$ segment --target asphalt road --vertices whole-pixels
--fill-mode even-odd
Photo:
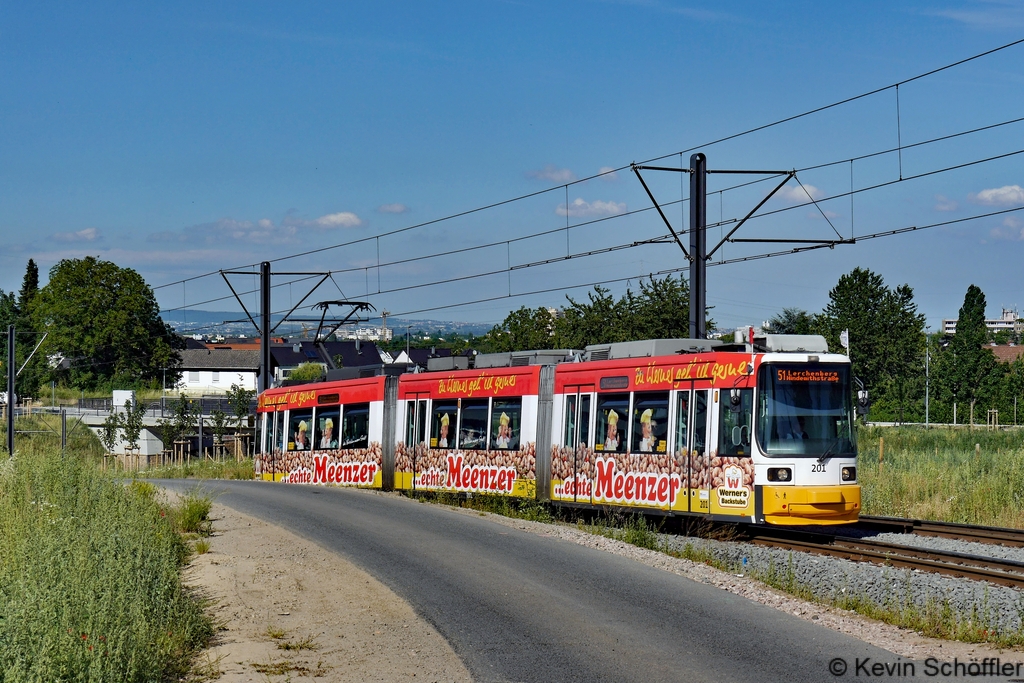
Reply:
[[[437,628],[452,645],[477,681],[580,682],[734,681],[755,683],[848,680],[916,680],[909,676],[880,677],[857,675],[856,661],[907,662],[893,654],[831,630],[709,586],[611,554],[550,537],[519,531],[483,518],[399,497],[357,490],[251,482],[216,481],[204,485],[219,494],[218,502],[285,528],[343,556],[380,579]],[[837,657],[846,661],[847,675],[837,678],[829,673],[830,662]],[[167,480],[158,483],[180,491],[195,482]]]

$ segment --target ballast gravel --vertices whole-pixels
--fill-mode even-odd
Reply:
[[[455,513],[485,516],[500,524],[629,557],[637,561],[705,583],[858,638],[901,656],[918,660],[932,657],[945,660],[1004,655],[1008,649],[990,645],[940,640],[862,616],[857,613],[808,601],[768,586],[754,577],[774,572],[777,579],[790,578],[824,602],[844,594],[869,599],[882,607],[907,601],[919,607],[946,602],[961,615],[975,615],[976,622],[986,628],[1013,631],[1021,627],[1024,610],[1024,591],[917,571],[907,570],[742,543],[659,534],[659,541],[682,553],[689,543],[692,550],[706,552],[732,569],[728,572],[705,564],[642,548],[567,524],[534,522],[466,509],[452,508]],[[895,535],[900,543],[907,537]]]

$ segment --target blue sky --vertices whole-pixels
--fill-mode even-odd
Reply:
[[[394,315],[490,297],[488,302],[410,316],[495,322],[520,305],[559,305],[585,288],[500,299],[513,294],[657,272],[685,265],[673,244],[658,244],[425,287],[417,286],[661,236],[666,230],[653,212],[641,186],[628,171],[562,187],[606,169],[669,154],[885,85],[1024,37],[1024,3],[1014,1],[799,3],[631,1],[585,2],[312,3],[6,4],[0,19],[0,289],[17,289],[29,256],[45,271],[61,258],[96,255],[136,269],[154,286],[300,252],[314,253],[274,264],[277,270],[345,270],[311,299],[366,298]],[[820,311],[839,276],[858,265],[879,271],[889,284],[909,283],[934,330],[943,316],[954,316],[970,283],[983,287],[993,316],[1001,306],[1024,306],[1020,274],[1024,245],[1024,211],[859,244],[709,269],[708,301],[722,327],[757,324],[786,305]],[[899,131],[894,90],[703,150],[711,168],[804,168],[978,128],[1024,116],[1024,44],[900,87]],[[802,208],[800,186],[790,185],[764,209],[789,209],[746,225],[736,237],[824,239],[836,231],[846,236],[941,222],[1024,205],[1024,154],[856,193],[851,213],[849,196]],[[902,151],[902,175],[907,177],[1024,149],[1024,122]],[[711,176],[708,223],[741,216],[767,192],[768,183],[716,194],[738,179]],[[163,308],[188,306],[229,294],[218,275],[157,289]],[[815,199],[851,191],[851,163],[798,174]],[[891,153],[852,163],[854,190],[900,178],[900,159]],[[553,192],[342,249],[323,249],[553,187]],[[566,226],[577,228],[447,257],[376,268],[381,263],[507,240]],[[649,172],[646,176],[659,200],[679,201],[679,174]],[[275,289],[274,309],[287,308],[305,292],[299,284]],[[765,245],[726,245],[725,258],[760,253]],[[676,203],[665,209],[678,229],[685,208]],[[228,310],[231,302],[211,302],[202,308]]]

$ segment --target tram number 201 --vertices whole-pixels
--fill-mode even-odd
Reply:
[[[826,472],[825,463],[812,463],[811,473],[822,473]]]

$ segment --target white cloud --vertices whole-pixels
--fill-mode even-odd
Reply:
[[[83,242],[81,241],[92,242],[99,238],[102,234],[95,228],[88,228],[75,232],[69,232],[55,233],[52,237],[53,241],[64,242]]]
[[[603,166],[598,171],[602,180],[609,181],[613,181],[618,180],[618,176],[616,172],[613,167],[607,166]]]
[[[947,212],[955,211],[958,207],[958,203],[955,201],[948,198],[941,194],[935,195],[936,204],[934,208],[936,211]]]
[[[556,214],[560,216],[579,217],[596,217],[609,216],[621,214],[626,211],[626,204],[612,201],[607,201],[596,200],[593,202],[586,202],[582,198],[578,198],[569,204],[568,209],[565,204],[559,205],[556,209]]]
[[[797,184],[788,185],[783,188],[775,195],[788,201],[799,203],[809,202],[808,193],[811,199],[817,200],[824,196],[823,192],[815,186],[805,183],[801,186]]]
[[[990,0],[966,4],[963,8],[937,10],[925,13],[945,18],[978,29],[998,29],[1003,30],[1024,26],[1024,7],[1018,2],[1002,0]]]
[[[317,226],[324,228],[341,228],[358,227],[364,222],[355,214],[351,212],[340,212],[322,216],[311,223]]]
[[[265,229],[269,229],[273,227],[273,224],[271,220],[265,218],[259,220],[257,224],[261,228]]]
[[[392,203],[390,204],[385,204],[378,207],[377,211],[381,213],[396,214],[406,213],[409,210],[407,206],[401,203]]]
[[[1008,216],[1004,218],[1002,227],[993,228],[990,232],[990,236],[994,239],[1000,240],[1019,241],[1024,241],[1024,222],[1013,216]]]
[[[549,181],[561,184],[571,182],[577,179],[575,174],[570,169],[560,169],[548,163],[543,169],[527,172],[526,176],[537,179]]]
[[[1019,185],[1008,185],[999,188],[985,189],[975,194],[969,195],[970,199],[977,203],[987,205],[1005,205],[1024,204],[1024,189]]]

